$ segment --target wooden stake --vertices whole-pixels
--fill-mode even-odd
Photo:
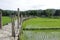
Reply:
[[[17,26],[19,29],[19,22],[20,24],[19,20],[20,12],[19,13],[19,8],[16,10],[18,11],[17,20],[18,18],[17,22]]]
[[[15,24],[14,19],[14,15],[11,16],[12,28],[12,37],[16,38],[15,37],[15,27],[14,29]]]
[[[20,20],[20,26],[22,23],[23,19],[23,15],[21,15]]]
[[[2,27],[2,12],[0,10],[0,30]]]

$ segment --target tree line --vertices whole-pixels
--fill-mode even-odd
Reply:
[[[30,10],[24,11],[20,11],[20,15],[21,14],[24,16],[34,16],[45,17],[49,17],[60,16],[60,10],[58,9],[49,9],[43,10],[39,9],[41,10]],[[11,14],[17,15],[17,11],[11,10],[4,10],[0,9],[1,12],[2,10],[2,15],[4,16],[8,16],[13,15]]]

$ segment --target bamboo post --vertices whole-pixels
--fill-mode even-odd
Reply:
[[[23,19],[23,15],[21,13],[20,22],[20,26],[22,23]]]
[[[15,27],[14,29],[15,24],[14,19],[14,15],[11,16],[12,28],[12,37],[16,38],[15,37]]]
[[[20,15],[19,8],[16,10],[18,11],[17,20],[18,18],[17,22],[17,26],[19,29],[19,17]]]
[[[25,19],[27,16],[26,11],[25,13]]]
[[[21,24],[21,13],[20,15],[20,26]]]
[[[20,38],[21,33],[22,31],[22,26],[21,26],[19,34],[20,34],[19,36],[18,34],[18,40],[22,40]],[[23,17],[22,13],[20,16],[20,25],[22,25]]]
[[[2,12],[0,10],[0,30],[2,27]]]

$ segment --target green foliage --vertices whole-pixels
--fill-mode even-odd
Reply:
[[[49,17],[53,16],[56,10],[54,9],[48,9],[46,10],[45,10],[48,16]]]
[[[48,16],[49,17],[60,16],[60,10],[54,9],[49,9],[43,10],[39,9],[41,10],[30,10],[24,11],[20,11],[20,15],[21,13],[25,18],[25,14],[27,16],[35,16],[42,17],[42,15],[45,15],[47,17]],[[0,9],[1,12],[2,10],[2,15],[4,16],[8,16],[13,15],[11,14],[17,15],[17,11],[9,10],[4,10]]]
[[[9,16],[13,14],[15,15],[16,13],[16,11],[8,10],[2,10],[2,16]]]

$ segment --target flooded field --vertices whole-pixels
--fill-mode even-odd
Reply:
[[[20,39],[21,37],[21,40],[60,40],[60,31],[58,30],[47,30],[49,31],[45,30],[36,30],[32,31],[28,30],[30,31],[26,30],[24,32],[23,30],[23,34],[22,32]]]

